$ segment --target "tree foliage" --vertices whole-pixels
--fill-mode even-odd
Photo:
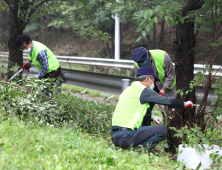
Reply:
[[[101,25],[105,25],[105,27],[109,27],[111,24],[112,20],[110,11],[108,10],[107,9],[105,5],[106,1],[91,1],[85,0],[87,1],[76,1],[64,3],[59,5],[48,13],[52,16],[57,16],[57,18],[53,17],[48,25],[49,26],[68,28],[71,28],[74,34],[76,34],[82,37],[95,40],[108,41],[109,36],[108,33],[100,31],[100,29]]]

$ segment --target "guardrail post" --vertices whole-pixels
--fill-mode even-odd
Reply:
[[[71,63],[68,63],[68,69],[71,69]]]
[[[122,79],[122,91],[123,91],[129,86],[130,80],[131,79]]]
[[[130,70],[128,69],[126,69],[127,75],[129,78],[130,74]]]
[[[95,65],[94,68],[94,72],[97,73],[97,69]]]

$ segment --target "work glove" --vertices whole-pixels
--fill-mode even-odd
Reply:
[[[153,115],[151,117],[152,121],[153,120],[158,124],[162,121],[162,117],[157,116]]]
[[[161,89],[159,93],[159,95],[165,96],[164,95],[165,90]],[[158,105],[160,105],[159,103]]]
[[[159,93],[160,95],[164,96],[165,90],[161,89]]]
[[[31,65],[28,63],[25,63],[22,67],[23,71],[25,69],[26,71],[27,69],[28,73]]]
[[[184,102],[184,109],[191,108],[193,108],[193,103],[190,101],[186,101],[188,102]]]

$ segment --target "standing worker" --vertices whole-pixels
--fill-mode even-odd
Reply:
[[[154,89],[156,92],[163,96],[175,99],[176,97],[176,79],[174,67],[171,60],[169,55],[165,51],[161,50],[151,50],[147,51],[144,47],[139,47],[132,52],[132,58],[135,62],[134,65],[135,75],[137,71],[137,70],[142,67],[150,67],[154,70],[154,74],[158,77],[159,77],[160,81],[155,82],[156,85]],[[155,103],[149,104],[151,109],[154,107]],[[143,122],[145,126],[145,124],[150,125],[150,122]],[[168,108],[171,113],[171,109],[170,107]],[[151,115],[147,115],[148,117]]]
[[[29,71],[30,66],[31,62],[39,71],[39,73],[37,77],[38,79],[47,78],[51,78],[51,79],[55,78],[56,79],[52,82],[56,83],[56,85],[60,84],[57,79],[61,74],[61,68],[59,63],[57,59],[51,50],[43,44],[39,42],[31,40],[31,38],[27,35],[19,35],[16,40],[15,42],[18,48],[29,55],[28,56],[29,60],[24,64],[22,68],[28,71]],[[46,90],[48,95],[49,91],[50,92],[48,88]]]
[[[170,56],[165,51],[161,50],[151,50],[147,51],[144,47],[139,47],[132,52],[132,59],[135,61],[134,66],[135,74],[137,70],[138,69],[145,66],[153,68],[154,72],[155,75],[159,77],[160,81],[155,83],[157,86],[159,90],[159,92],[158,92],[160,95],[175,99],[176,97],[176,79],[174,67],[171,60]]]
[[[168,98],[158,94],[153,90],[154,86],[154,82],[159,81],[159,79],[154,73],[152,68],[148,67],[143,67],[139,69],[138,68],[136,77],[138,81],[135,81],[127,88],[121,94],[112,118],[112,124],[111,137],[112,141],[115,145],[124,149],[127,149],[131,147],[137,148],[141,148],[141,144],[144,148],[151,149],[157,145],[161,141],[166,137],[167,133],[167,129],[165,125],[149,126],[142,126],[142,122],[145,115],[149,109],[151,103],[158,103],[164,105],[173,107],[188,108],[192,108],[194,104],[190,101],[184,102],[174,99]],[[158,124],[162,121],[162,118],[154,115],[150,113],[153,120]]]

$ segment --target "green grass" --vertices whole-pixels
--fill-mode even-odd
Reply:
[[[0,169],[5,169],[9,170],[20,169],[24,170],[29,169],[91,169],[146,169],[173,169],[179,165],[174,161],[168,159],[169,155],[159,157],[152,154],[142,153],[126,150],[118,149],[112,145],[100,136],[95,136],[82,133],[68,125],[58,128],[48,125],[49,126],[36,125],[32,123],[26,124],[13,118],[9,120],[0,122],[1,137],[0,142]]]

